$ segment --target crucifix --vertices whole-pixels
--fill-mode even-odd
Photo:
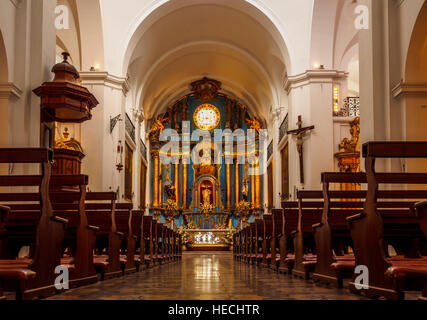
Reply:
[[[300,181],[303,185],[304,183],[304,177],[303,156],[303,145],[304,141],[303,138],[305,134],[306,133],[316,128],[313,126],[303,128],[302,125],[303,124],[302,120],[302,116],[298,116],[298,120],[297,124],[299,129],[288,131],[287,134],[291,134],[297,137],[297,148],[299,156],[300,162]]]

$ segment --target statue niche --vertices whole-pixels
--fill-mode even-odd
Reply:
[[[206,204],[210,204],[209,205],[214,203],[213,195],[214,193],[214,188],[213,183],[209,180],[205,180],[201,183],[200,184],[200,194],[202,195],[200,203],[200,205]]]

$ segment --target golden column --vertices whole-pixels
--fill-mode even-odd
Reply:
[[[252,166],[251,174],[252,172],[251,179],[251,200],[252,208],[255,208],[255,179],[254,170]]]
[[[227,210],[230,210],[232,206],[231,205],[231,166],[230,164],[226,164],[226,181],[227,195],[227,199],[226,204]]]
[[[183,160],[183,174],[182,199],[182,206],[184,210],[187,209],[187,193],[188,175],[188,169],[187,165],[186,160]]]
[[[159,201],[158,203],[159,198],[158,193],[159,195],[159,155],[158,151],[154,151],[152,152],[153,162],[153,181],[154,179],[153,188],[153,207],[156,208],[159,206]]]
[[[177,163],[175,164],[174,175],[175,192],[176,202],[177,206],[179,206],[179,163]]]
[[[235,172],[235,205],[236,207],[239,202],[240,198],[240,185],[239,168],[238,160],[236,157]]]
[[[260,185],[261,187],[260,178],[261,180],[260,171],[260,163],[258,160],[256,168],[255,183],[255,208],[259,209],[260,207],[261,209],[261,195],[260,190],[261,192]]]
[[[163,193],[162,187],[163,183],[162,170],[162,165],[161,161],[159,161],[159,165],[158,176],[159,174],[158,182],[159,188],[158,199],[158,207],[162,207],[163,203],[162,198],[162,191]]]

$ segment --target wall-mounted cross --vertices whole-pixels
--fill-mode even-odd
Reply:
[[[304,141],[303,138],[305,134],[306,133],[316,128],[314,127],[316,126],[303,127],[302,116],[298,116],[298,121],[297,123],[298,129],[289,131],[287,133],[297,137],[297,149],[299,154],[300,164],[300,181],[303,185],[304,182],[304,178],[303,153],[303,145]]]

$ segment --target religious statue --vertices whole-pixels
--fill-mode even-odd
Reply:
[[[338,160],[338,165],[340,169],[340,172],[360,172],[360,118],[356,117],[350,124],[350,130],[351,138],[344,138],[339,145],[339,152],[335,156]],[[343,184],[342,187],[343,190],[360,190],[359,186],[357,186],[350,184]]]
[[[242,190],[241,191],[243,200],[246,201],[248,201],[248,185],[247,178],[245,178],[243,182]]]
[[[175,201],[176,199],[175,190],[175,186],[170,182],[169,184],[164,186],[164,188],[168,201],[169,199]]]
[[[255,130],[258,135],[261,129],[261,125],[260,123],[255,117],[253,118],[252,119],[247,116],[246,115],[245,120],[246,124],[248,125],[250,129]]]
[[[150,140],[157,140],[162,131],[166,128],[165,127],[169,122],[169,117],[164,115],[159,115],[158,117],[153,124],[148,134],[147,135]]]
[[[297,141],[296,142],[297,150],[299,155],[300,165],[300,182],[304,184],[304,180],[303,153],[303,145],[304,141],[303,138],[306,133],[316,128],[313,126],[311,126],[303,128],[302,125],[303,124],[302,120],[302,116],[298,116],[298,121],[297,123],[298,129],[289,131],[286,133],[289,134],[296,136]]]
[[[211,202],[211,193],[212,193],[210,189],[209,188],[205,188],[202,192],[203,199],[203,203],[205,204],[209,204],[210,206]]]

